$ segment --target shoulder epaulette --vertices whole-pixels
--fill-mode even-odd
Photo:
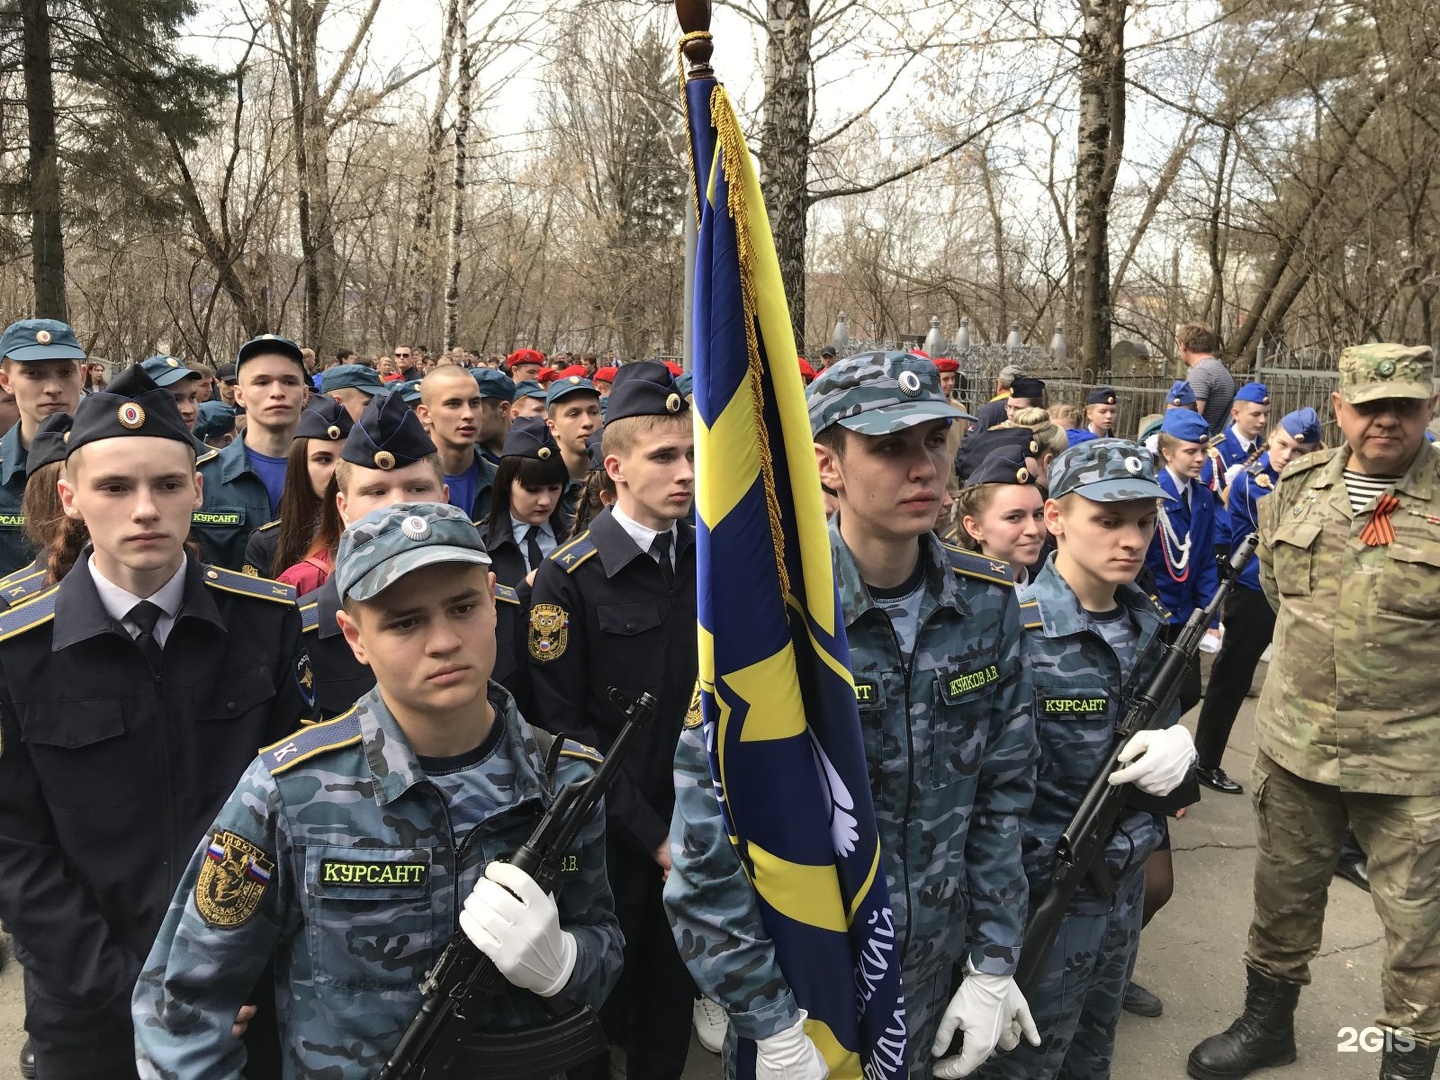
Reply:
[[[292,586],[268,578],[253,576],[216,566],[207,566],[202,574],[206,585],[220,590],[283,604],[293,603],[298,595]]]
[[[1166,608],[1160,598],[1157,594],[1147,594],[1149,600],[1158,614],[1167,622],[1171,617],[1172,613]]]
[[[219,457],[219,450],[211,448],[209,452],[201,455],[197,456],[196,463],[197,467],[206,464]]]
[[[281,524],[281,519],[276,518],[260,526],[256,531],[264,531],[276,528]]]
[[[503,585],[497,583],[494,587],[494,592],[495,598],[499,601],[512,604],[519,605],[520,601],[518,592],[515,588]]]
[[[362,738],[357,708],[353,708],[329,721],[304,726],[287,738],[262,749],[260,754],[272,776],[281,774],[296,765],[325,752],[352,745]]]
[[[1329,462],[1338,451],[1338,447],[1322,450],[1318,450],[1290,462],[1281,473],[1282,480],[1314,468]]]
[[[582,760],[595,764],[603,763],[603,756],[600,751],[590,746],[565,737],[560,742],[559,756]]]
[[[53,619],[59,586],[57,583],[31,596],[0,614],[0,641],[5,641]]]
[[[318,630],[319,624],[319,603],[316,601],[303,606],[299,609],[302,622],[302,633]]]
[[[1009,565],[1002,561],[991,559],[964,549],[943,544],[952,568],[957,574],[982,580],[992,584],[1014,588],[1014,582]]]
[[[44,587],[48,569],[34,570],[28,569],[24,572],[18,571],[0,579],[0,602],[13,607]]]
[[[1038,629],[1043,627],[1043,620],[1041,616],[1039,603],[1037,599],[1032,598],[1019,603],[1021,622],[1025,629]]]
[[[556,550],[548,558],[557,563],[568,573],[572,573],[584,562],[597,553],[597,548],[588,530]]]

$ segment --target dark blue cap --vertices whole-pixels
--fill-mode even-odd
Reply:
[[[1250,382],[1241,386],[1236,392],[1234,400],[1266,405],[1270,404],[1270,395],[1268,389],[1263,383],[1255,382]]]
[[[373,397],[348,435],[341,453],[342,459],[366,468],[386,471],[407,466],[436,453],[436,448],[414,411],[409,408],[399,393],[385,391]]]
[[[383,391],[386,386],[373,368],[360,364],[342,364],[326,369],[319,377],[319,388],[322,393],[329,393],[339,389],[350,388],[358,389],[372,396]]]
[[[421,380],[411,380],[399,382],[393,388],[407,404],[418,404],[422,399]]]
[[[518,419],[512,425],[502,448],[501,457],[521,457],[543,460],[560,457],[560,449],[544,417],[535,416]]]
[[[45,418],[33,439],[27,456],[25,474],[27,479],[46,465],[66,460],[67,452],[67,437],[73,426],[73,417],[66,413],[53,413]]]
[[[1203,417],[1193,411],[1182,409],[1173,409],[1166,412],[1160,429],[1162,433],[1185,442],[1202,444],[1207,444],[1209,439],[1209,428]]]
[[[1012,447],[1022,450],[1025,456],[1038,458],[1040,451],[1039,444],[1035,441],[1033,429],[1020,426],[1016,427],[994,428],[967,436],[962,443],[956,459],[957,478],[962,485],[971,483],[970,478],[984,460],[999,450]]]
[[[547,399],[547,391],[538,382],[531,380],[525,380],[514,384],[515,388],[512,402],[524,397],[534,398],[543,401]]]
[[[1045,390],[1045,383],[1041,380],[1027,377],[1018,378],[1012,383],[1011,392],[1013,397],[1028,399],[1038,399],[1043,397]]]
[[[1032,485],[1037,481],[1026,465],[1026,453],[1021,447],[1012,445],[998,448],[985,456],[966,481],[967,486],[986,484],[1007,484]]]
[[[1185,406],[1192,407],[1198,403],[1192,388],[1186,380],[1178,380],[1172,384],[1166,398],[1166,408]]]
[[[1311,407],[1305,407],[1287,414],[1281,418],[1279,426],[1296,441],[1307,444],[1318,444],[1321,438],[1321,427],[1319,417],[1315,409]]]
[[[183,361],[171,356],[157,355],[146,359],[140,365],[157,387],[166,388],[187,378],[201,379],[201,373],[188,368]]]
[[[1107,386],[1097,386],[1088,393],[1085,403],[1087,406],[1105,404],[1113,405],[1117,403],[1117,396],[1114,388]]]
[[[201,440],[233,432],[235,425],[236,409],[220,400],[211,400],[198,404],[196,421],[193,434]]]
[[[331,398],[321,396],[303,410],[295,435],[295,439],[306,438],[322,439],[334,442],[346,439],[355,424],[346,408]]]
[[[84,360],[86,356],[70,326],[62,321],[50,319],[24,319],[12,323],[0,335],[0,356],[21,362],[56,360]]]
[[[689,409],[689,405],[680,393],[668,368],[659,361],[647,360],[624,365],[616,374],[605,412],[606,424],[634,416],[682,415]]]
[[[512,403],[516,396],[516,385],[509,375],[496,369],[479,367],[471,369],[471,374],[478,386],[482,399],[497,399]]]
[[[604,469],[603,437],[603,429],[595,431],[587,440],[586,447],[589,462],[589,468],[592,471]]]
[[[237,352],[235,364],[237,373],[246,361],[260,355],[280,355],[292,360],[304,371],[304,357],[298,344],[287,338],[272,334],[262,334],[244,343]]]
[[[578,393],[587,393],[593,395],[598,399],[599,394],[590,380],[580,376],[569,376],[562,379],[557,379],[553,381],[546,395],[546,401],[547,407],[559,401],[568,396]]]
[[[73,426],[66,444],[67,457],[88,443],[118,437],[154,437],[172,439],[193,447],[191,436],[169,391],[158,387],[140,366],[132,366],[115,378],[105,390],[82,397],[76,411]]]
[[[676,378],[676,385],[679,392],[684,396],[690,396],[693,391],[693,373],[688,371]]]

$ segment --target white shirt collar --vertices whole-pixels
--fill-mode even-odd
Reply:
[[[511,513],[510,518],[512,525],[512,535],[517,541],[528,536],[531,528],[531,523],[518,519]],[[540,526],[542,536],[554,540],[554,534],[548,517]]]
[[[661,532],[642,525],[626,514],[616,504],[610,508],[614,519],[636,544],[642,552],[649,553],[656,537]],[[667,531],[672,535],[672,559],[673,557],[673,541],[676,527],[673,522]]]
[[[138,626],[126,620],[130,611],[143,600],[147,600],[161,609],[162,617],[157,623],[155,636],[162,644],[177,616],[183,600],[185,571],[187,560],[182,559],[180,566],[168,581],[149,597],[139,597],[111,582],[99,571],[92,551],[87,564],[101,603],[109,615],[124,626],[132,635],[138,631]]]
[[[1181,478],[1170,465],[1166,465],[1166,470],[1169,474],[1176,489],[1177,494],[1183,498],[1188,499],[1188,493],[1190,482],[1189,478]]]

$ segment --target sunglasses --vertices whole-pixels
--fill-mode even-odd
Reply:
[[[395,358],[409,359],[412,353],[406,352],[402,352],[398,351],[393,354]]]

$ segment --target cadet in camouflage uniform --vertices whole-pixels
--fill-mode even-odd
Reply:
[[[1133,442],[1103,437],[1078,444],[1057,457],[1050,470],[1050,495],[1045,508],[1047,526],[1057,537],[1057,551],[1021,595],[1020,611],[1025,624],[1024,663],[1032,683],[1040,756],[1035,804],[1024,822],[1025,869],[1033,909],[1051,888],[1057,840],[1113,749],[1114,728],[1128,707],[1125,690],[1144,686],[1162,655],[1163,614],[1134,582],[1156,525],[1156,499],[1163,496],[1150,454]],[[1117,887],[1112,898],[1101,897],[1083,885],[1072,897],[1031,1005],[1043,1040],[1037,1048],[1023,1045],[986,1063],[980,1074],[988,1080],[1098,1080],[1109,1077],[1116,1025],[1139,944],[1146,861],[1164,837],[1161,817],[1142,809],[1124,810],[1103,856]],[[1133,782],[1145,795],[1166,796],[1185,779],[1194,760],[1193,744],[1174,707],[1160,730],[1136,732],[1121,755],[1127,765],[1111,774],[1110,783]]]
[[[821,457],[821,482],[838,493],[840,509],[831,519],[830,534],[901,958],[912,1078],[961,1076],[999,1045],[1011,1047],[1029,1016],[1014,983],[1026,898],[1019,825],[1034,793],[1035,734],[1020,653],[1019,616],[1007,565],[940,544],[932,532],[949,469],[946,433],[958,414],[945,398],[934,365],[916,356],[891,353],[855,356],[826,369],[810,388],[810,415]],[[701,991],[724,1007],[732,1023],[726,1050],[726,1075],[733,1075],[736,1037],[757,1040],[758,1060],[796,1080],[824,1075],[824,1066],[797,1025],[803,1017],[781,972],[750,887],[724,830],[699,725],[687,723],[676,759],[677,804],[671,828],[672,870],[664,892],[682,954]],[[934,1062],[932,1044],[944,1053],[958,1025],[965,1029],[965,1057]],[[962,960],[970,973],[951,1004],[952,970]]]
[[[553,1005],[599,1008],[620,970],[620,937],[606,880],[603,813],[599,807],[564,860],[554,900],[527,875],[502,861],[527,839],[562,784],[589,776],[598,755],[580,744],[561,744],[553,776],[545,763],[554,739],[528,726],[503,687],[489,679],[495,644],[488,555],[467,514],[440,504],[398,503],[371,513],[344,532],[336,567],[346,637],[375,670],[379,685],[345,714],[269,747],[253,762],[195,852],[141,975],[133,1003],[140,1073],[145,1077],[234,1078],[244,1059],[230,1026],[247,987],[274,958],[285,1078],[371,1079],[385,1062],[421,1003],[419,983],[460,926],[512,985],[484,1009],[479,1030],[514,1030],[551,1017]]]
[[[1440,456],[1424,437],[1435,407],[1430,348],[1371,343],[1345,349],[1340,358],[1340,389],[1331,397],[1345,445],[1291,462],[1272,494],[1259,504],[1261,585],[1277,615],[1272,661],[1256,715],[1257,752],[1253,797],[1257,818],[1255,907],[1245,959],[1248,980],[1244,1013],[1226,1032],[1199,1043],[1189,1057],[1190,1075],[1207,1080],[1242,1077],[1258,1066],[1294,1062],[1293,1010],[1320,945],[1327,888],[1349,825],[1367,856],[1372,896],[1386,934],[1380,1025],[1392,1032],[1379,1069],[1382,1080],[1422,1080],[1433,1075],[1440,1035],[1440,709],[1435,693],[1435,661],[1440,652]]]

